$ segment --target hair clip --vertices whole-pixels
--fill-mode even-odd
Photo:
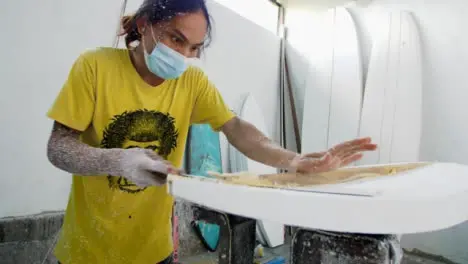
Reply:
[[[140,45],[140,41],[138,40],[136,40],[129,43],[130,50],[131,48],[132,50],[136,48]]]

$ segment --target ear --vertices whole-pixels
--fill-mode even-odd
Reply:
[[[142,35],[144,34],[146,29],[147,21],[146,17],[141,17],[137,19],[135,23],[136,23],[137,30],[140,35]]]

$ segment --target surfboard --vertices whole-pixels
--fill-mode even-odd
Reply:
[[[189,174],[204,177],[212,177],[206,173],[209,171],[222,173],[222,164],[220,146],[219,133],[215,132],[208,124],[194,124],[190,126],[189,135],[189,144],[187,150],[187,168]],[[207,249],[213,252],[216,251],[219,240],[220,232],[220,227],[217,225],[208,223],[202,220],[196,220],[192,223],[197,234]]]
[[[207,172],[209,171],[222,172],[220,146],[219,133],[215,132],[208,124],[194,124],[190,126],[189,135],[189,142],[187,154],[187,167],[190,174],[206,177],[212,177]]]
[[[416,24],[410,13],[401,11],[393,11],[386,16],[380,24],[378,32],[374,32],[372,49],[364,97],[360,129],[360,136],[370,136],[379,146],[377,151],[366,154],[357,164],[380,164],[398,162],[414,162],[419,160],[420,139],[421,133],[422,97],[422,75],[420,39]]]
[[[207,178],[203,180],[198,177],[168,175],[168,190],[172,195],[198,203],[213,209],[255,219],[262,219],[287,225],[338,232],[373,234],[404,234],[430,232],[452,227],[468,220],[468,214],[462,209],[468,202],[468,166],[454,163],[402,163],[345,168],[326,173],[328,178],[337,173],[369,173],[370,169],[382,170],[384,175],[379,177],[355,180],[321,187],[303,185],[302,188],[291,185],[297,181],[297,177],[292,177],[289,183],[277,185],[273,184],[268,187],[253,186],[245,183],[239,184],[218,178]],[[285,176],[285,173],[267,176],[275,179]],[[311,176],[306,176],[303,180],[316,180]],[[218,199],[211,199],[214,195]]]
[[[270,137],[264,121],[265,119],[261,110],[254,97],[250,94],[245,94],[239,109],[235,110],[239,117],[253,125],[268,137]],[[284,244],[284,225],[279,223],[263,220],[257,220],[257,239],[263,244],[270,247],[275,247]],[[238,151],[231,145],[230,148],[231,163],[232,167],[232,172],[236,172],[247,171],[251,173],[259,173],[261,174],[276,173],[277,169],[255,161],[248,158]],[[265,204],[266,208],[270,206],[269,204]],[[271,210],[275,210],[273,207]]]
[[[323,151],[341,142],[353,139],[358,136],[362,101],[363,80],[361,55],[354,21],[346,8],[334,8],[312,22],[311,31],[314,38],[308,55],[309,71],[306,81],[302,133],[302,153]]]

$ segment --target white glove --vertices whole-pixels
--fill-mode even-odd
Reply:
[[[176,174],[180,173],[180,170],[174,167],[170,162],[165,160],[153,151],[148,149],[136,148],[129,149],[121,149],[118,153],[118,157],[115,158],[116,163],[111,170],[111,175],[122,176],[136,185],[141,188],[149,186],[160,186],[166,184],[167,174]]]

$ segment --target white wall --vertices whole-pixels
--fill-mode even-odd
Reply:
[[[263,28],[267,29],[276,34],[277,30],[277,23],[278,13],[279,9],[274,5],[267,0],[213,0],[216,2],[232,10],[248,20],[253,22],[258,25],[262,26]],[[261,10],[261,12],[258,11]]]
[[[361,41],[365,73],[367,69],[371,47],[371,32],[378,23],[380,13],[392,9],[402,9],[412,11],[420,27],[424,57],[423,125],[421,153],[421,159],[431,161],[450,161],[468,165],[468,122],[468,112],[466,108],[466,99],[468,95],[468,75],[466,71],[468,64],[468,35],[464,33],[464,28],[468,23],[468,2],[464,0],[448,0],[444,1],[432,0],[375,0],[366,8],[352,7],[351,11],[357,22]],[[405,247],[415,247],[433,253],[443,255],[461,263],[468,263],[468,222],[456,227],[435,233],[403,237],[403,243]],[[306,53],[308,44],[313,40],[313,36],[307,35],[307,19],[313,15],[313,10],[298,8],[303,4],[301,0],[297,0],[298,6],[293,5],[296,0],[289,0],[290,8],[287,15],[287,21],[290,26],[290,42],[294,49],[290,49],[290,53],[294,55],[292,62],[295,68],[293,79],[295,83],[294,87],[297,99],[303,97],[303,83],[306,73],[306,65],[299,54]],[[299,99],[298,111],[302,113],[303,103]]]
[[[46,118],[46,113],[55,98],[67,76],[72,63],[80,53],[89,48],[112,45],[122,1],[106,0],[83,0],[79,1],[69,0],[2,0],[0,4],[0,23],[5,26],[2,34],[3,38],[0,44],[0,71],[2,82],[2,93],[0,107],[0,114],[2,125],[0,132],[0,146],[3,152],[0,159],[2,169],[0,191],[0,217],[32,214],[47,210],[60,210],[65,208],[69,191],[71,176],[52,167],[46,157],[46,145],[52,122]],[[209,7],[215,22],[214,40],[211,47],[207,50],[204,65],[208,74],[217,86],[229,105],[235,105],[240,95],[246,92],[252,92],[262,108],[271,133],[275,131],[275,119],[277,115],[279,40],[272,32],[209,0]],[[127,12],[135,11],[141,0],[130,0]]]
[[[0,133],[1,159],[0,212],[0,217],[35,213],[45,210],[63,209],[66,205],[71,177],[53,168],[46,159],[46,144],[52,124],[46,117],[46,113],[66,78],[71,65],[78,55],[86,49],[101,45],[110,45],[116,29],[116,21],[119,14],[120,5],[118,1],[108,0],[97,1],[89,0],[76,1],[70,0],[44,0],[40,1],[28,0],[2,0],[0,4],[0,23],[4,25],[2,41],[0,43],[0,71],[2,82],[2,93],[0,107],[2,126]]]

